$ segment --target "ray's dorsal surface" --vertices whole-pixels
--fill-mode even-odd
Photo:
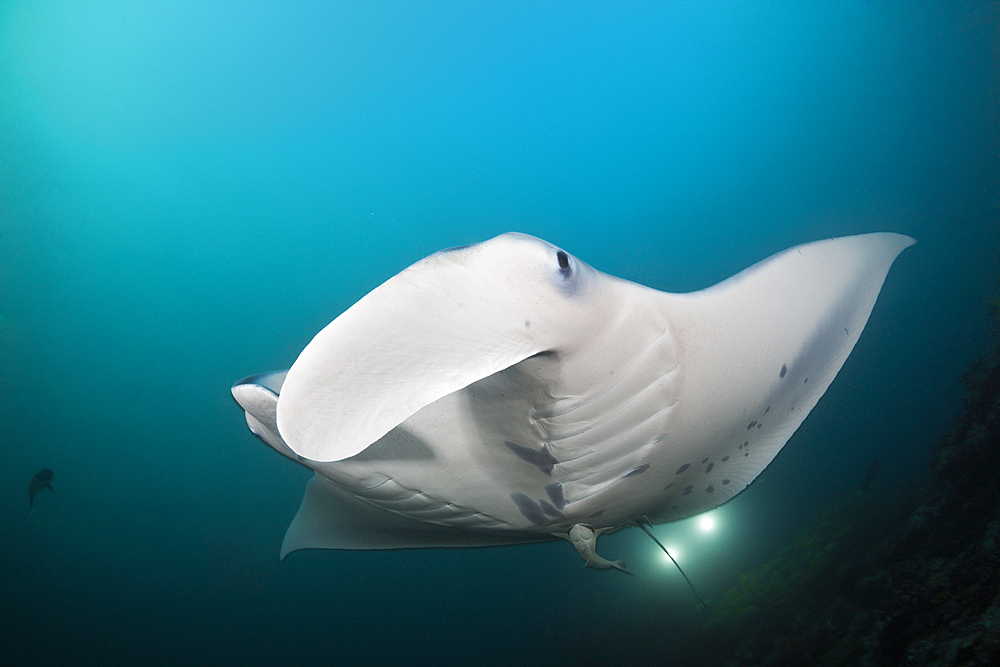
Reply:
[[[363,549],[492,545],[545,540],[583,524],[598,534],[647,517],[656,524],[701,513],[733,497],[763,471],[825,392],[859,338],[893,260],[914,240],[898,234],[878,233],[813,242],[786,250],[708,289],[686,294],[665,293],[601,273],[561,249],[528,235],[509,233],[475,245],[439,252],[414,264],[369,293],[315,336],[288,371],[251,376],[232,387],[252,432],[281,453],[316,472],[284,540],[281,556],[300,548]]]

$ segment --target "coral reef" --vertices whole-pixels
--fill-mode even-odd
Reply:
[[[911,498],[889,507],[868,492],[829,509],[799,533],[796,542],[766,564],[742,576],[739,583],[711,604],[710,629],[731,628],[733,640],[714,655],[712,665],[922,665],[1000,665],[1000,340],[993,354],[973,363],[962,379],[968,390],[962,417],[936,444],[932,457],[933,481]],[[877,514],[865,509],[875,505],[886,509]]]
[[[862,506],[859,502],[852,502],[849,507],[831,505],[807,525],[798,531],[793,542],[764,564],[740,576],[737,585],[727,590],[707,608],[709,616],[704,625],[706,629],[739,621],[786,602],[795,596],[819,574],[829,568],[831,555],[835,555],[838,540],[852,532],[853,526],[849,516]]]

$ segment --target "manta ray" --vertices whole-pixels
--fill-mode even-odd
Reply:
[[[604,274],[556,246],[525,234],[507,233],[483,242],[434,253],[384,282],[318,332],[288,370],[250,376],[231,387],[251,432],[277,451],[315,472],[281,546],[281,558],[298,549],[379,549],[487,546],[569,539],[591,566],[626,570],[624,562],[604,560],[594,551],[598,535],[625,527],[678,520],[707,511],[736,496],[766,468],[824,394],[858,340],[893,261],[914,239],[894,233],[876,233],[811,242],[779,253],[714,286],[691,293],[667,293]]]

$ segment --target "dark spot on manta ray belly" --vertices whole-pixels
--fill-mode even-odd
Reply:
[[[705,473],[709,473],[713,468],[714,467],[714,463],[709,463],[705,470]]]
[[[517,507],[521,514],[535,525],[544,524],[547,520],[540,506],[534,501],[526,495],[520,492],[515,492],[510,495],[511,499]]]
[[[779,372],[779,378],[784,378],[787,372],[787,365],[783,364]]]
[[[757,425],[757,420],[753,420],[746,426],[747,430],[749,430],[752,428]]]
[[[605,510],[599,510],[590,514],[587,518],[590,519],[597,518],[601,516],[605,513]]]
[[[545,486],[545,490],[553,505],[560,510],[564,508],[566,504],[561,483],[555,482]]]
[[[706,487],[705,491],[708,493],[713,493],[714,491],[714,487],[710,485],[711,486]]]
[[[561,512],[554,507],[548,502],[544,500],[540,500],[539,503],[542,509],[546,515],[556,518],[563,518],[564,516]]]
[[[690,466],[690,465],[691,464],[687,463],[679,467],[675,474],[680,474],[686,471]]]
[[[554,466],[558,462],[550,453],[544,444],[540,450],[533,449],[508,441],[503,442],[518,458],[539,468],[539,470],[550,476]]]
[[[722,457],[721,462],[725,462],[729,460],[729,455]]]
[[[730,482],[730,480],[728,479],[723,479],[722,482],[723,485],[728,485]]]
[[[685,487],[682,491],[682,495],[687,495],[691,493],[693,489],[693,485],[690,485]]]

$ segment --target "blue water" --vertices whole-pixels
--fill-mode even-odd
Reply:
[[[859,345],[823,400],[773,464],[750,488],[718,512],[716,530],[702,534],[691,521],[657,528],[707,600],[778,549],[818,509],[857,489],[872,458],[881,460],[880,488],[901,494],[927,476],[927,452],[962,407],[958,374],[985,349],[991,325],[987,303],[1000,289],[1000,12],[993,2],[695,3],[102,2],[4,2],[0,7],[0,639],[4,664],[458,664],[605,663],[610,656],[668,660],[699,623],[694,597],[648,539],[635,529],[601,539],[605,556],[627,559],[636,576],[587,569],[566,542],[494,549],[378,552],[298,552],[279,564],[277,549],[310,474],[253,439],[228,391],[232,382],[250,373],[288,367],[315,332],[380,282],[430,252],[517,230],[554,242],[602,271],[668,291],[699,290],[797,242],[870,231],[897,231],[919,240],[896,261]],[[44,465],[55,471],[54,492],[40,491],[30,512],[25,492],[32,475]]]

